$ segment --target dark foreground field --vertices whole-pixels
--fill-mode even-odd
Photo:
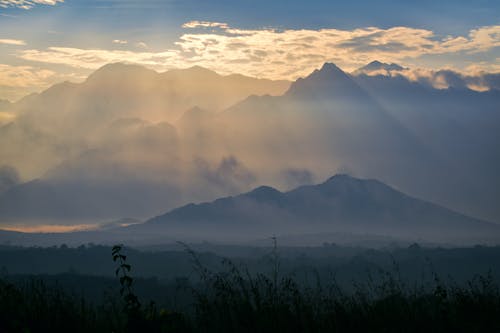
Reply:
[[[2,274],[0,281],[0,332],[359,332],[500,332],[499,248],[478,247],[463,249],[426,249],[417,247],[371,250],[356,248],[337,248],[331,245],[318,248],[290,249],[270,248],[262,258],[241,257],[245,251],[240,248],[239,256],[228,259],[216,254],[199,253],[189,249],[183,251],[145,252],[129,249],[92,246],[75,249],[64,247],[47,249],[3,247],[0,251]],[[97,266],[103,254],[108,264],[109,274],[92,274],[85,269],[85,261],[94,259]],[[155,277],[137,268],[168,257],[163,266],[165,274],[159,271]],[[23,266],[23,262],[41,253],[55,265],[49,268],[37,267],[34,263]],[[73,263],[65,272],[56,266],[66,267],[65,257]],[[187,275],[183,263],[191,268]]]

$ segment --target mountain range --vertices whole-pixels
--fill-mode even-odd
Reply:
[[[205,241],[229,243],[252,243],[275,235],[283,241],[304,236],[310,244],[320,244],[324,242],[341,242],[358,237],[373,240],[383,236],[387,242],[415,242],[446,244],[458,244],[491,243],[500,241],[500,225],[469,217],[438,205],[411,197],[377,180],[356,178],[341,174],[332,177],[320,184],[303,186],[284,192],[268,186],[261,186],[249,192],[204,203],[186,205],[150,219],[143,223],[135,223],[123,227],[122,223],[106,224],[100,230],[62,234],[32,234],[6,233],[0,234],[0,241],[8,240],[23,244],[62,242],[76,244],[98,240],[105,243],[122,242],[129,244],[158,244],[172,242],[176,240],[191,241]]]
[[[114,64],[102,67],[81,84],[64,83],[10,105],[7,109],[16,117],[8,124],[0,127],[0,158],[16,176],[16,182],[6,181],[0,197],[0,222],[5,223],[36,223],[40,221],[105,221],[124,217],[145,218],[190,202],[203,202],[248,191],[259,184],[267,184],[284,191],[325,178],[335,172],[345,172],[379,180],[396,186],[405,192],[485,220],[499,221],[500,178],[497,173],[500,163],[500,91],[493,89],[482,92],[461,88],[438,89],[400,75],[348,74],[331,63],[292,83],[245,78],[237,75],[223,76],[199,67],[159,73],[138,66]],[[389,70],[398,70],[394,64],[371,63],[368,67]]]

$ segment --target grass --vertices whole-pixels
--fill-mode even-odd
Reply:
[[[464,286],[443,282],[437,277],[424,285],[407,285],[399,277],[397,271],[383,273],[379,279],[373,279],[363,284],[355,284],[354,292],[344,292],[333,280],[326,284],[318,282],[308,286],[297,283],[292,276],[280,276],[278,255],[274,253],[273,271],[269,276],[264,274],[251,274],[243,267],[238,267],[229,260],[223,262],[225,270],[221,272],[211,272],[200,264],[195,253],[191,251],[194,265],[201,279],[201,284],[188,286],[195,297],[192,308],[178,311],[160,308],[151,302],[140,301],[134,293],[131,269],[121,248],[114,248],[113,256],[118,265],[117,275],[121,288],[121,294],[112,295],[100,304],[92,304],[57,287],[46,287],[42,281],[32,280],[21,285],[15,285],[0,279],[0,332],[342,332],[500,332],[500,291],[491,276],[478,276]]]

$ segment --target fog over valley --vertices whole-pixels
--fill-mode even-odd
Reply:
[[[261,185],[271,186],[281,191],[322,182],[337,173],[379,180],[403,192],[485,221],[499,222],[500,213],[497,203],[500,181],[496,171],[500,165],[500,151],[496,149],[500,140],[500,92],[493,86],[485,91],[476,91],[463,86],[438,88],[426,81],[412,80],[403,74],[407,69],[397,65],[373,62],[350,74],[329,62],[307,76],[294,82],[263,80],[237,75],[222,76],[200,67],[158,73],[140,66],[117,63],[104,66],[79,84],[65,82],[6,106],[7,112],[15,116],[1,127],[0,155],[4,166],[0,170],[0,223],[6,230],[27,231],[62,231],[95,229],[122,218],[143,221],[189,203],[200,203],[249,191]],[[307,226],[312,218],[271,213],[258,219],[282,221],[284,230],[296,220]],[[363,230],[375,234],[387,234],[387,230],[395,230],[389,217],[386,224]],[[213,220],[191,228],[194,237],[206,229],[219,230]],[[349,204],[362,211],[366,208],[356,197]],[[324,207],[318,207],[318,214],[334,219]],[[270,227],[267,234],[279,232]],[[257,232],[255,239],[264,235]]]

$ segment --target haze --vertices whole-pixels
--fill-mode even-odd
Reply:
[[[143,1],[5,1],[0,1],[0,166],[0,227],[20,231],[63,231],[93,229],[125,217],[140,222],[181,206],[244,193],[264,184],[285,192],[303,185],[319,184],[335,174],[347,174],[364,179],[376,179],[404,193],[484,221],[500,223],[500,148],[500,29],[497,6],[486,1],[473,19],[468,14],[471,5],[445,2],[416,10],[414,5],[358,3],[366,9],[357,13],[347,3],[336,7],[325,1],[313,2],[305,11],[303,20],[297,19],[301,1],[267,3],[238,3],[233,10],[220,4]],[[437,10],[452,9],[440,20],[430,20]],[[274,18],[264,8],[289,8]],[[366,15],[364,11],[388,15]],[[329,10],[331,17],[320,13]]]

